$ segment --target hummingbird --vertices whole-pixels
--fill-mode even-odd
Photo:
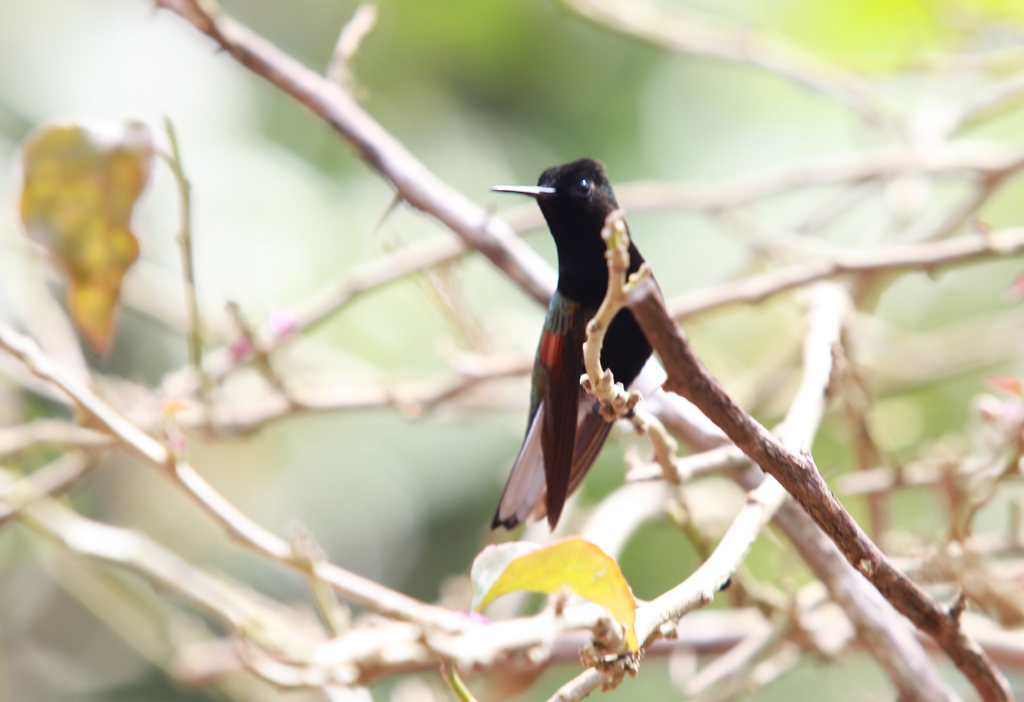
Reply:
[[[492,191],[523,194],[536,199],[557,247],[558,281],[546,315],[532,371],[531,403],[525,438],[500,499],[490,527],[511,529],[522,522],[546,517],[551,530],[555,529],[568,495],[578,487],[598,455],[613,426],[599,414],[600,403],[581,389],[580,378],[584,371],[583,345],[587,326],[601,304],[608,288],[608,269],[605,256],[606,246],[601,234],[607,216],[619,207],[602,163],[586,158],[544,170],[535,186],[493,186]],[[626,388],[637,377],[653,351],[629,309],[619,311],[606,332],[600,361]],[[628,274],[636,272],[644,260],[630,238]]]

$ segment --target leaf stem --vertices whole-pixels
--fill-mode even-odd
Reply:
[[[460,702],[478,702],[472,694],[465,685],[458,673],[454,665],[447,663],[441,663],[440,673],[442,677],[450,687]]]
[[[205,397],[209,389],[209,380],[203,369],[203,354],[201,322],[197,298],[191,235],[191,184],[184,172],[177,136],[170,118],[165,118],[165,128],[171,148],[170,153],[163,153],[164,158],[172,172],[178,185],[180,200],[180,228],[179,239],[189,318],[188,349],[190,362],[198,380],[201,395]]]

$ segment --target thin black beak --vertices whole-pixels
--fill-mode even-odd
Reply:
[[[538,199],[544,197],[556,194],[556,189],[552,187],[542,186],[507,186],[499,185],[491,187],[491,191],[513,193],[527,195]]]

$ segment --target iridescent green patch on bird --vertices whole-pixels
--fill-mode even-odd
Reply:
[[[545,330],[557,336],[565,336],[570,330],[572,322],[579,307],[579,303],[568,299],[556,292],[551,301],[545,322]]]

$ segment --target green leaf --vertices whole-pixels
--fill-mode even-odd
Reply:
[[[478,612],[497,597],[515,591],[523,590],[550,594],[564,589],[607,608],[626,630],[626,642],[631,652],[638,652],[639,646],[634,628],[636,604],[632,593],[615,560],[595,545],[578,537],[572,537],[543,546],[526,542],[514,542],[486,547],[475,559],[471,571],[473,591],[473,609]]]
[[[109,347],[114,327],[115,311],[123,275],[139,256],[138,240],[129,228],[134,206],[149,180],[154,151],[151,134],[143,123],[129,122],[113,134],[101,134],[75,125],[50,127],[36,132],[25,141],[22,150],[23,178],[20,213],[28,236],[48,248],[68,280],[68,305],[71,316],[80,333],[94,350],[101,353]]]

